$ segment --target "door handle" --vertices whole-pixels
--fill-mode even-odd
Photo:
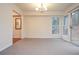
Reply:
[[[70,29],[72,29],[72,26],[70,26]]]

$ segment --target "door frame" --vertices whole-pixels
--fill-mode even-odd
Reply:
[[[13,13],[15,13],[15,15],[13,15],[13,41],[12,39],[13,44],[19,41],[20,39],[21,41],[21,37],[14,37],[14,28],[16,31],[20,31],[21,33],[22,27],[22,17],[17,11],[13,10]],[[20,24],[21,28],[16,29],[15,24],[16,26],[16,21],[15,23],[16,19],[20,19],[21,24],[20,22]],[[19,35],[22,36],[22,34]]]

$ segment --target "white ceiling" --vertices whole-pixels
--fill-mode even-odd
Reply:
[[[48,10],[51,11],[59,11],[57,10],[61,11],[64,11],[65,10],[72,5],[74,4],[72,3],[50,3],[46,4]],[[16,5],[21,9],[24,11],[35,11],[35,9],[37,6],[37,4],[31,3],[17,3]],[[38,4],[39,4],[39,3],[38,2]]]

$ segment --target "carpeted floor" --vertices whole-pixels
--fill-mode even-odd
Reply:
[[[1,52],[0,51],[0,55],[79,55],[79,47],[70,43],[64,41],[60,39],[23,39],[21,40],[16,43],[11,47],[8,48]]]

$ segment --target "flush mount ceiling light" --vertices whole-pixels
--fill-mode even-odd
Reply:
[[[47,8],[45,4],[43,3],[42,3],[38,6],[40,7],[35,8],[36,11],[38,11],[42,12],[47,11]]]

